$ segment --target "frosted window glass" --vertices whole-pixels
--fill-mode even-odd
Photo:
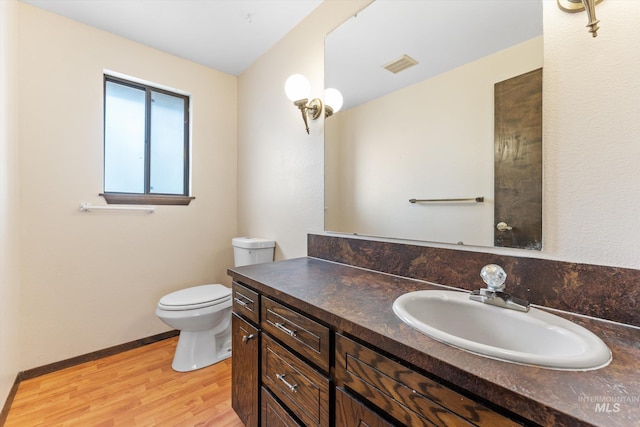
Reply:
[[[144,193],[145,169],[145,91],[111,82],[106,82],[105,99],[105,135],[104,154],[105,158],[104,179],[104,192]]]
[[[124,193],[138,195],[161,194],[171,196],[187,196],[189,171],[188,97],[154,88],[141,83],[130,82],[105,76],[105,90],[104,189],[105,193]]]
[[[184,99],[161,93],[152,91],[151,114],[150,182],[150,193],[161,194],[185,194],[184,186],[185,146],[184,124],[185,116],[185,103]]]

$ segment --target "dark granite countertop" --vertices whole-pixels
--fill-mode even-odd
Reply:
[[[231,268],[228,272],[233,278],[306,313],[331,326],[338,331],[350,334],[472,393],[544,426],[640,426],[640,328],[575,315],[555,312],[596,333],[608,346],[614,355],[610,365],[595,371],[579,372],[553,370],[519,365],[490,359],[463,351],[429,338],[405,324],[393,314],[392,303],[401,294],[416,290],[441,288],[436,284],[386,274],[313,258],[300,258],[270,263]]]

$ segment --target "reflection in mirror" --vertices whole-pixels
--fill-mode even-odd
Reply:
[[[533,249],[541,249],[541,84],[536,102],[519,103],[520,113],[503,115],[509,122],[501,123],[494,112],[497,84],[539,69],[543,64],[542,0],[428,0],[377,0],[325,37],[325,86],[336,88],[344,95],[343,109],[325,121],[325,230],[351,234],[483,246],[497,245]],[[529,156],[536,173],[519,174],[512,192],[518,198],[496,203],[499,193],[495,190],[494,147],[515,140],[518,145],[506,150],[517,158]],[[498,204],[521,205],[522,200],[534,200],[539,204],[528,204],[523,213],[494,212]],[[385,68],[405,56],[418,63],[395,74]],[[535,123],[539,128],[523,131],[518,126],[523,117],[525,123]],[[534,234],[521,241],[516,235],[526,228]],[[444,200],[424,203],[409,203],[410,199]],[[502,221],[508,226],[501,231],[495,226]],[[521,186],[530,176],[534,182]]]

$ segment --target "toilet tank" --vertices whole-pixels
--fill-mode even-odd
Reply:
[[[236,267],[246,265],[264,263],[273,261],[274,255],[275,241],[266,239],[250,237],[237,237],[232,239],[232,243],[234,251],[234,264]]]

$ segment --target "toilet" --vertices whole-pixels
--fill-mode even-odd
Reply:
[[[231,289],[221,284],[205,284],[175,291],[162,297],[157,304],[156,315],[166,324],[180,331],[179,339],[172,364],[174,370],[180,372],[188,372],[214,364],[231,356],[231,318],[232,306]],[[264,239],[245,237],[231,239],[234,249],[234,265],[239,266],[273,261],[275,242]]]

